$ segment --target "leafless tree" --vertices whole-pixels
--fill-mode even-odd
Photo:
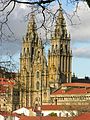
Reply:
[[[43,28],[45,33],[45,37],[46,37],[44,41],[46,40],[48,40],[48,33],[51,32],[52,32],[51,29],[55,20],[56,17],[59,10],[59,6],[57,9],[53,10],[53,5],[51,4],[54,4],[54,6],[57,6],[61,4],[63,0],[4,0],[0,0],[0,43],[3,40],[17,39],[16,38],[13,31],[9,25],[8,22],[10,18],[11,12],[13,15],[13,12],[15,8],[17,5],[18,4],[23,4],[27,5],[28,10],[29,9],[33,9],[31,10],[30,11],[30,12],[25,15],[26,20],[28,20],[29,16],[34,12],[37,17],[37,19],[39,14],[41,18],[39,20],[40,23],[38,27],[37,28],[37,29],[42,28]],[[66,15],[69,20],[70,20],[71,24],[73,24],[72,21],[73,16],[74,16],[77,11],[79,1],[84,1],[82,2],[86,1],[90,6],[89,1],[90,0],[64,0],[65,1],[67,5],[72,4],[76,5],[76,9],[74,11],[72,16],[69,15],[64,9],[63,7],[62,9],[63,11]],[[47,45],[47,41],[45,42]]]
[[[58,13],[58,8],[53,14],[52,9],[53,9],[52,7],[52,3],[56,4],[54,5],[60,4],[61,4],[61,3],[63,0],[0,0],[0,38],[1,42],[6,36],[7,41],[9,39],[11,39],[11,37],[15,38],[15,37],[13,32],[8,24],[9,17],[11,13],[12,13],[15,8],[17,4],[25,4],[29,7],[33,7],[34,5],[34,9],[26,15],[28,19],[28,16],[33,12],[37,12],[35,13],[39,12],[37,13],[42,14],[42,20],[41,24],[38,28],[44,27],[42,28],[47,29],[48,27],[46,26],[46,22],[50,20],[51,18],[52,20],[52,24],[55,18],[57,13]],[[76,9],[78,6],[79,1],[86,1],[90,7],[90,4],[89,0],[65,0],[67,3],[68,4],[76,4]],[[8,29],[10,33],[11,34],[6,35],[8,34],[5,34],[5,29]],[[71,19],[69,15],[67,14],[66,14],[70,21],[71,21]],[[67,13],[64,10],[63,8],[64,13]],[[47,16],[49,17],[46,17]]]

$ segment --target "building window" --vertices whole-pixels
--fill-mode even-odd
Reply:
[[[25,55],[25,49],[24,47],[23,52]]]
[[[68,113],[66,113],[66,117],[68,117]]]
[[[56,46],[56,51],[57,49],[57,44]]]
[[[39,71],[37,71],[36,76],[38,79],[39,77]]]
[[[5,106],[5,104],[2,105]]]
[[[38,101],[38,97],[36,97],[35,101]]]
[[[67,53],[67,45],[65,45],[65,49]]]
[[[62,54],[63,51],[63,45],[61,43],[60,50]]]
[[[44,93],[44,98],[46,98],[47,97],[47,93],[45,91]]]
[[[37,81],[36,85],[36,89],[39,90],[39,82]]]
[[[27,48],[27,53],[29,53],[29,48]]]
[[[38,51],[37,58],[41,57],[40,56],[40,51]]]
[[[55,105],[57,105],[57,99],[55,99]]]
[[[52,52],[54,49],[54,45],[52,45]]]
[[[59,113],[59,117],[61,117],[61,113]]]

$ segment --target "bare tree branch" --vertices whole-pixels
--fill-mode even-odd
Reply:
[[[54,21],[55,20],[59,9],[58,8],[54,14],[50,9],[51,5],[51,3],[55,2],[56,5],[58,2],[59,6],[61,4],[61,0],[55,0],[57,1],[53,0],[30,0],[26,1],[26,0],[25,1],[19,0],[0,0],[0,40],[2,40],[2,36],[5,36],[5,34],[3,30],[4,24],[6,25],[8,29],[11,33],[13,36],[14,34],[14,33],[11,29],[8,24],[8,18],[14,9],[16,5],[16,3],[21,4],[25,4],[30,6],[30,5],[34,6],[35,4],[37,7],[37,9],[32,12],[36,12],[40,10],[39,9],[41,9],[40,12],[41,15],[42,13],[42,20],[41,24],[37,29],[41,28],[43,27],[46,31],[48,28],[48,26],[46,26],[46,22],[48,21],[48,23],[51,18],[52,18],[52,21],[50,21],[51,22],[51,26],[53,25]],[[79,1],[85,1],[89,4],[90,2],[87,0],[66,0],[67,4],[71,4],[70,3],[75,5],[76,3],[76,9],[74,11],[72,16],[71,16],[63,9],[64,12],[71,23],[72,26],[73,24],[72,20],[75,15],[76,15]],[[29,12],[27,15],[27,18],[30,14]],[[79,16],[77,14],[77,16],[79,20]],[[12,7],[9,6],[12,5]]]
[[[56,0],[45,0],[35,1],[31,0],[33,1],[24,1],[26,2],[15,0],[11,0],[18,3],[29,4],[33,4],[31,5],[37,4],[41,6],[43,4],[47,4],[52,2]]]

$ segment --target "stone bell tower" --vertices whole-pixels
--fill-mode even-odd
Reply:
[[[41,38],[38,37],[37,28],[35,21],[35,15],[32,14],[31,16],[28,24],[26,36],[23,39],[22,47],[22,51],[20,57],[20,89],[20,104],[21,108],[23,106],[25,107],[39,105],[43,104],[43,102],[47,102],[48,100],[48,96],[49,96],[47,91],[48,91],[47,74],[47,61],[44,55],[44,49]]]
[[[62,8],[60,4],[59,9],[59,13],[56,20],[55,29],[53,36],[52,34],[51,43],[51,48],[48,52],[48,63],[49,79],[50,87],[55,88],[57,88],[61,85],[59,84],[71,82],[71,71],[72,57],[72,53],[70,47],[70,35],[68,35],[66,27],[65,17],[64,19]]]

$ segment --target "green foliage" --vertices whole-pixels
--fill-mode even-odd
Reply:
[[[56,115],[58,114],[53,112],[48,115],[50,116],[58,116]]]

